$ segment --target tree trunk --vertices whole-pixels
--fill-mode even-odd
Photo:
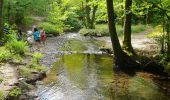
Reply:
[[[169,44],[170,40],[170,33],[169,26],[170,24],[169,23],[170,19],[167,23],[166,27],[167,35],[167,60],[170,61],[170,42]]]
[[[107,2],[107,6],[108,18],[109,24],[108,22],[109,30],[110,34],[113,48],[114,51],[115,63],[117,67],[122,68],[127,70],[127,69],[131,70],[128,68],[136,69],[137,66],[139,69],[139,64],[131,57],[129,56],[124,52],[123,51],[121,48],[119,40],[117,34],[115,24],[115,15],[113,7],[113,0],[106,0]]]
[[[11,5],[9,1],[8,4],[8,8],[7,12],[8,18],[8,23],[10,23],[10,18],[11,14],[10,16]]]
[[[162,17],[163,15],[163,24],[162,22],[163,28],[163,33],[161,45],[161,49],[160,53],[163,54],[165,50],[165,17],[163,13]]]
[[[124,23],[124,11],[123,13],[124,6],[122,4],[121,8],[122,10],[122,14],[121,12],[122,16],[121,23],[123,29]],[[123,3],[125,1],[123,0],[120,2]]]
[[[124,26],[124,30],[123,45],[123,49],[129,53],[133,55],[135,55],[135,53],[132,46],[131,41],[131,25],[132,11],[131,13],[132,0],[126,0],[125,3],[125,17]]]
[[[80,8],[82,12],[82,14],[80,20],[82,20],[83,23],[86,29],[87,29],[87,27],[86,23],[87,25],[86,20],[86,16],[85,15],[86,13],[83,1],[81,3],[81,8]]]
[[[91,10],[89,4],[89,0],[86,0],[86,23],[87,29],[90,29],[90,23],[91,21],[90,16],[90,12]]]
[[[91,8],[89,4],[90,0],[86,0],[86,8],[85,6],[86,12],[86,28],[89,29],[94,29],[95,27],[95,22],[96,14],[98,6],[99,5],[93,5],[93,8]],[[90,13],[92,10],[92,14]]]
[[[3,33],[3,27],[2,14],[3,4],[3,0],[0,0],[0,37],[2,37]]]
[[[95,29],[95,21],[96,13],[98,6],[96,5],[94,6],[93,7],[93,11],[91,20],[90,24],[91,22],[90,29]]]

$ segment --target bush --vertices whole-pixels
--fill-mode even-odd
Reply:
[[[95,29],[82,29],[78,32],[81,34],[85,36],[109,36],[109,30]]]
[[[161,25],[157,26],[156,26],[153,32],[149,33],[147,36],[147,37],[152,38],[160,45],[163,45],[161,44],[165,41],[163,40],[167,38],[164,38],[163,33],[163,29]]]
[[[66,31],[76,31],[80,29],[81,27],[82,29],[82,24],[78,19],[73,17],[69,17],[65,22],[65,24],[69,26],[68,29],[70,29]],[[65,31],[65,30],[64,29],[64,31]]]
[[[43,56],[43,54],[37,52],[33,54],[32,63],[36,64],[40,64],[39,60],[40,62],[40,60]]]
[[[11,58],[12,58],[12,54],[9,54],[11,53],[7,50],[4,49],[6,48],[0,48],[0,62],[6,61],[7,60]]]
[[[84,35],[85,36],[109,36],[109,32],[108,25],[106,24],[98,24],[97,26],[96,24],[96,29],[82,29],[80,30],[80,34]],[[147,26],[139,24],[140,25],[132,25],[132,33],[137,33],[145,31],[149,28],[151,27],[149,26]],[[120,25],[116,25],[116,28],[118,36],[122,35],[123,33],[123,27]]]
[[[7,43],[5,46],[10,52],[14,54],[18,54],[22,56],[26,54],[24,53],[29,49],[26,47],[27,43],[23,41],[12,40],[8,42]]]
[[[61,26],[55,25],[51,23],[47,22],[43,22],[45,23],[41,23],[39,26],[40,28],[44,28],[44,30],[45,30],[47,34],[53,34],[55,36],[60,35],[58,34],[63,32],[63,28]]]

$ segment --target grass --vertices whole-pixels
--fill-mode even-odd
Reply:
[[[87,50],[87,49],[83,42],[79,40],[68,40],[70,41],[66,42],[62,48],[60,48],[60,50],[65,51],[82,51]]]
[[[12,58],[13,55],[6,49],[4,47],[0,47],[0,62],[3,62],[11,58]]]
[[[96,29],[82,29],[80,30],[80,34],[82,34],[86,36],[109,36],[109,35],[108,25],[106,24],[97,24],[96,27]],[[132,34],[137,33],[143,32],[150,28],[151,28],[151,26],[141,25],[143,24],[140,24],[136,25],[132,25]],[[121,36],[123,33],[123,27],[120,25],[116,25],[116,28],[118,36]]]
[[[132,25],[132,33],[139,33],[145,31],[152,26],[141,25],[143,24],[139,24],[137,25]],[[108,30],[108,28],[107,24],[98,24],[97,26],[96,24],[96,29]],[[117,33],[119,35],[121,35],[123,32],[123,27],[120,25],[116,25]]]
[[[32,76],[32,72],[42,72],[46,71],[46,68],[40,65],[32,64],[34,65],[29,66],[21,67],[17,70],[19,70],[19,74],[23,77],[28,79]]]
[[[0,100],[5,100],[5,97],[3,91],[0,91]]]
[[[16,87],[15,87],[9,92],[8,99],[11,100],[18,100],[18,99],[21,94],[22,93],[20,88]]]

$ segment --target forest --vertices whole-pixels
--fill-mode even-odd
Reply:
[[[170,0],[0,0],[0,100],[169,100],[170,94]]]

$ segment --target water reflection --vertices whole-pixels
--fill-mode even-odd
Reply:
[[[39,90],[38,90],[40,98],[43,100],[166,100],[167,99],[155,83],[151,80],[147,79],[137,76],[132,77],[127,75],[122,72],[116,71],[113,72],[113,62],[112,57],[105,55],[100,55],[80,54],[73,54],[69,55],[63,55],[60,60],[55,63],[54,66],[47,75],[47,78],[43,79],[44,85],[39,86]]]

